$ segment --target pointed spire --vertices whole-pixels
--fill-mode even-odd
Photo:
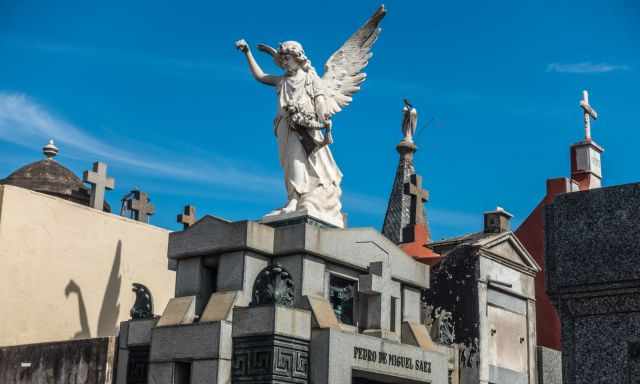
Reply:
[[[413,160],[417,147],[413,142],[407,139],[407,132],[414,133],[417,122],[417,113],[414,107],[407,108],[406,101],[403,110],[403,131],[404,137],[396,147],[399,154],[399,161],[394,180],[382,229],[382,233],[393,242],[401,247],[408,254],[418,259],[425,259],[426,263],[438,259],[438,255],[426,246],[431,240],[428,222],[424,206],[428,199],[428,192],[422,186],[422,178],[416,172]]]

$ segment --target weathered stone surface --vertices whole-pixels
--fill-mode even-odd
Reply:
[[[417,346],[425,350],[431,351],[435,349],[434,347],[435,345],[431,339],[428,331],[424,325],[416,322],[406,321],[402,323],[402,329],[401,342],[407,344]]]
[[[237,250],[252,250],[269,254],[273,253],[274,228],[250,221],[230,222],[207,215],[185,230],[171,234],[169,244],[169,258],[177,258],[226,252]]]
[[[260,335],[271,335],[273,334],[297,338],[309,341],[311,333],[311,312],[304,310],[274,305],[247,308],[235,308],[233,318],[233,337],[242,337]],[[260,322],[255,320],[260,318]]]
[[[213,322],[174,326],[157,327],[153,329],[150,360],[156,362],[174,361],[184,359],[231,359],[231,324],[222,320],[221,322]]]
[[[562,352],[541,346],[538,346],[537,349],[538,354],[537,355],[538,372],[539,384],[562,384]]]
[[[399,383],[401,379],[417,382],[430,382],[434,384],[448,384],[448,354],[426,351],[418,347],[387,341],[383,339],[359,334],[351,334],[331,329],[315,329],[312,333],[310,362],[312,362],[311,367],[310,383],[319,384],[350,383],[352,374],[365,375],[389,375],[385,378]]]
[[[60,342],[35,344],[0,348],[0,382],[10,384],[35,384],[66,383],[89,384],[111,384],[114,379],[114,368],[117,346],[116,337],[108,337]]]
[[[559,195],[547,208],[545,228],[545,256],[547,291],[557,308],[561,320],[563,379],[565,384],[601,383],[629,383],[638,378],[635,372],[640,371],[640,360],[637,348],[640,337],[640,272],[637,265],[640,255],[640,183]]]
[[[126,339],[127,347],[133,346],[146,345],[150,344],[151,340],[151,331],[154,326],[157,323],[158,319],[149,319],[147,320],[134,320],[126,322],[127,326],[127,332]],[[123,336],[121,333],[121,337]]]
[[[195,308],[196,296],[186,296],[184,297],[177,297],[170,300],[156,326],[158,327],[185,324],[189,324],[193,322],[195,317]]]
[[[239,295],[239,291],[227,291],[225,292],[216,292],[211,295],[207,305],[204,310],[202,315],[199,322],[219,321],[223,320],[232,322],[233,308]]]
[[[640,183],[560,195],[547,209],[546,220],[546,256],[545,260],[548,294],[553,295],[569,289],[573,291],[590,290],[593,285],[604,284],[609,288],[637,285],[640,280],[640,270],[637,266],[640,258]]]
[[[313,315],[313,328],[334,328],[339,329],[340,325],[337,319],[334,311],[329,301],[323,297],[310,295],[305,297],[307,306],[311,311]]]

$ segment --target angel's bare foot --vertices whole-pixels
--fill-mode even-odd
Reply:
[[[293,212],[297,209],[298,201],[296,198],[294,198],[290,200],[286,206],[282,208],[282,213],[289,213]]]

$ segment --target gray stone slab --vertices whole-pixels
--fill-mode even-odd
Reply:
[[[184,231],[170,233],[168,252],[169,258],[179,258],[203,255],[210,255],[239,250],[251,250],[266,254],[273,254],[274,229],[265,225],[250,221],[229,222],[210,216],[206,216]]]
[[[552,295],[568,289],[573,291],[592,290],[594,285],[604,284],[609,287],[635,285],[640,279],[640,269],[637,264],[640,257],[640,183],[637,183],[560,195],[547,207],[546,216],[545,267],[547,282],[547,291]]]
[[[157,327],[178,325],[181,324],[189,324],[193,322],[195,318],[195,308],[196,296],[187,296],[185,297],[172,298],[167,305],[160,319],[157,324]]]
[[[311,312],[306,310],[292,308],[281,306],[256,306],[258,307],[240,308],[236,307],[234,310],[233,321],[233,337],[240,337],[260,335],[270,335],[274,334],[279,335],[293,337],[309,341],[311,333]]]
[[[158,321],[158,319],[146,319],[144,320],[132,320],[128,322],[128,328],[127,347],[135,346],[146,345],[150,344],[151,340],[151,331],[152,329]]]
[[[422,305],[421,300],[421,292],[416,289],[408,287],[403,287],[402,292],[402,321],[414,322],[417,323],[421,322],[421,309]]]
[[[151,362],[153,363],[149,363],[148,380],[148,384],[174,384],[174,378],[175,364],[172,362],[155,363]]]
[[[239,291],[227,291],[225,292],[216,292],[211,295],[208,303],[204,310],[199,322],[221,321],[222,320],[232,322],[233,308],[240,293]]]
[[[537,346],[537,354],[538,374],[539,384],[562,384],[562,353],[559,351],[541,346]]]
[[[159,327],[153,328],[150,360],[154,362],[172,361],[184,359],[190,360],[195,359],[231,359],[231,324],[223,321],[174,326]]]
[[[205,266],[201,257],[193,257],[178,260],[178,266],[176,276],[176,297],[189,296],[196,296],[195,311],[196,315],[200,315],[208,300],[211,293],[215,291],[216,274],[216,270]]]
[[[318,384],[350,383],[352,374],[362,373],[383,382],[395,382],[400,383],[413,382],[428,382],[434,384],[448,384],[448,353],[443,353],[426,351],[414,346],[387,341],[383,339],[359,334],[351,334],[331,329],[316,329],[312,334],[310,358],[311,364],[311,383]]]
[[[228,360],[198,360],[191,363],[191,380],[190,384],[230,384],[230,378],[231,362]]]

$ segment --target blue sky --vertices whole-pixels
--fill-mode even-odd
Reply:
[[[100,6],[84,1],[43,2],[0,0],[0,178],[28,162],[40,159],[40,147],[53,137],[61,151],[58,160],[79,174],[96,160],[107,162],[118,187],[107,195],[113,207],[130,188],[138,187],[149,192],[158,210],[151,223],[176,230],[175,216],[187,202],[197,205],[198,215],[209,213],[234,220],[255,219],[283,203],[285,198],[271,121],[276,109],[274,91],[253,81],[242,56],[234,48],[233,41],[244,37],[251,45],[295,39],[302,42],[315,67],[320,70],[328,57],[380,4],[372,1],[276,2],[107,2]],[[544,194],[546,178],[569,175],[568,146],[584,137],[579,102],[582,89],[588,89],[600,119],[593,124],[593,137],[604,147],[603,168],[606,185],[640,181],[637,152],[640,141],[640,1],[596,0],[522,2],[509,1],[479,2],[390,1],[381,36],[367,71],[369,78],[350,106],[334,118],[334,154],[345,176],[343,205],[351,226],[381,226],[397,162],[396,144],[400,138],[401,98],[408,97],[420,111],[416,166],[432,196],[427,206],[434,239],[479,230],[482,212],[500,205],[515,214],[516,224],[523,220]],[[277,71],[268,57],[257,54],[265,70]]]

